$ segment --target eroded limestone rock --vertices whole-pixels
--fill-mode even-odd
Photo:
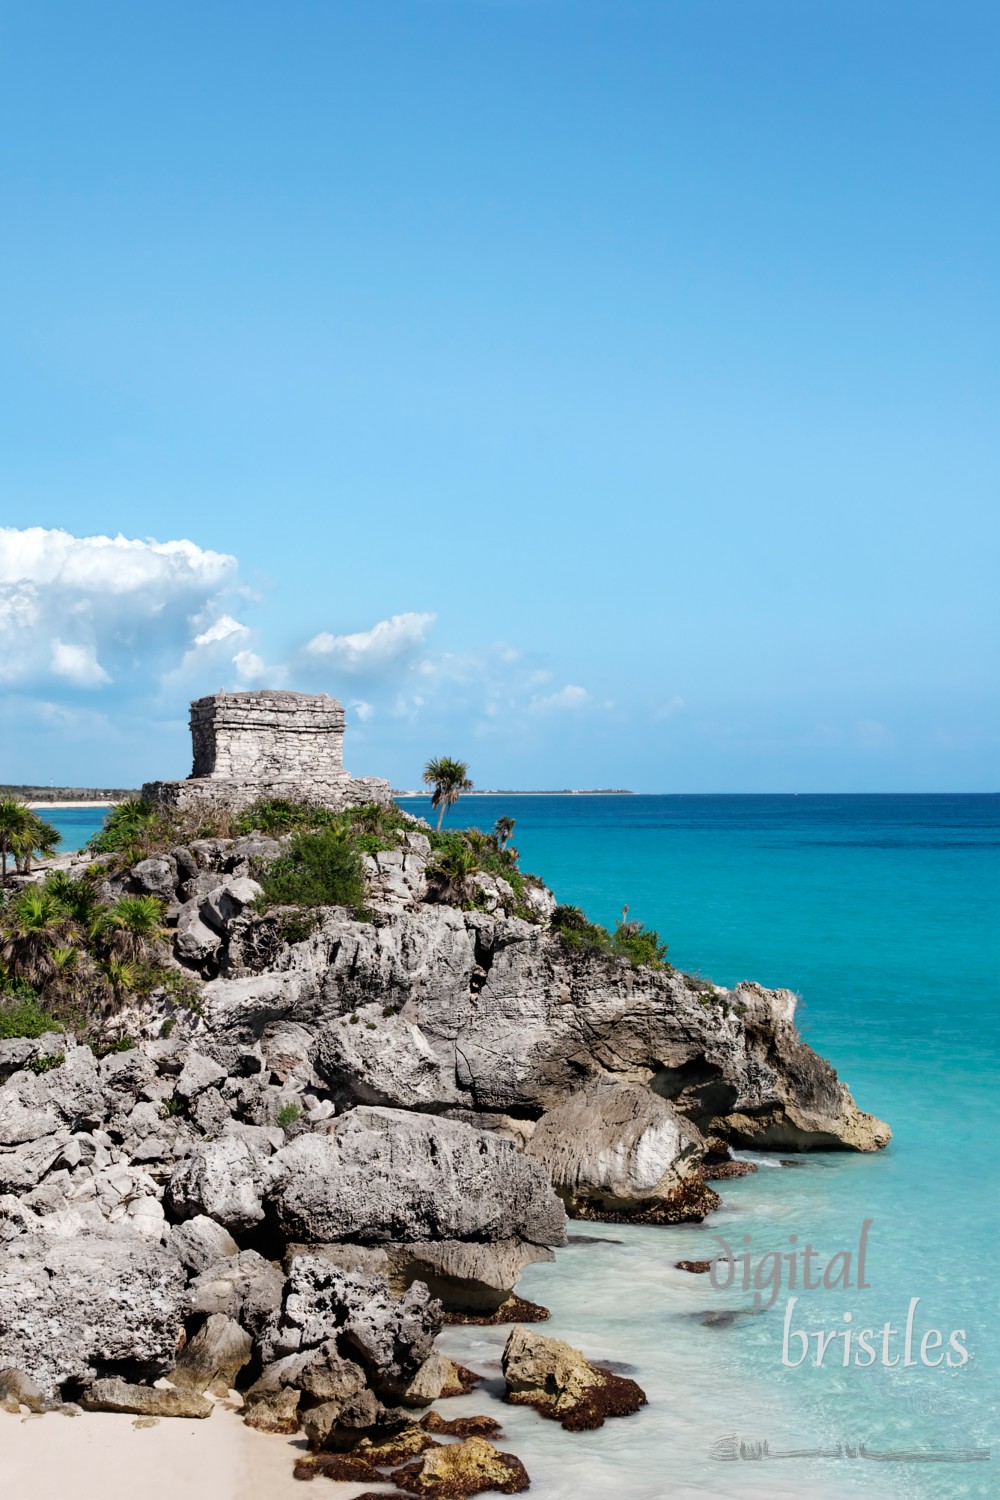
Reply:
[[[507,1399],[510,1403],[531,1405],[544,1416],[557,1420],[568,1430],[581,1431],[600,1427],[608,1417],[629,1415],[646,1403],[645,1394],[635,1382],[593,1366],[580,1351],[567,1343],[518,1327],[511,1332],[502,1356],[502,1366],[507,1387]]]

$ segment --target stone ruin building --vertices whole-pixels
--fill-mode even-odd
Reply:
[[[311,695],[274,689],[210,695],[191,702],[190,719],[194,759],[192,773],[186,780],[148,783],[142,787],[143,798],[183,809],[210,803],[240,810],[263,796],[305,801],[336,809],[371,802],[388,804],[391,800],[390,784],[379,777],[353,777],[343,766],[342,756],[345,716],[341,703],[325,694]]]

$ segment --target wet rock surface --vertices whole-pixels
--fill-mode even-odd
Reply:
[[[502,1366],[507,1389],[506,1400],[511,1403],[531,1405],[543,1416],[557,1421],[569,1431],[587,1431],[602,1426],[607,1418],[631,1415],[646,1403],[646,1396],[636,1382],[591,1364],[580,1351],[562,1341],[546,1337],[523,1328],[515,1328],[509,1337],[502,1356]]]

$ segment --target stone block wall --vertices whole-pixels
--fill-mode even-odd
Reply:
[[[181,809],[193,809],[205,802],[239,811],[262,797],[308,802],[336,809],[373,802],[388,805],[392,800],[389,782],[375,777],[354,778],[343,768],[342,752],[345,718],[341,703],[331,697],[272,690],[213,695],[192,701],[190,718],[194,760],[192,775],[185,781],[145,783],[141,792],[145,799]]]
[[[345,717],[341,703],[325,694],[309,695],[283,691],[262,691],[206,696],[191,703],[190,719],[194,760],[192,777],[232,780],[240,782],[265,782],[291,780],[324,781],[341,776],[343,769],[342,753]]]

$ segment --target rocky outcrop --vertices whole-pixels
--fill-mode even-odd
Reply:
[[[182,1351],[171,1374],[172,1384],[179,1388],[200,1393],[209,1390],[224,1397],[235,1384],[237,1376],[250,1362],[253,1350],[252,1338],[239,1323],[224,1314],[216,1313],[210,1315]]]
[[[574,1216],[668,1223],[700,1220],[721,1202],[717,1194],[706,1187],[699,1170],[705,1144],[698,1129],[647,1088],[602,1078],[592,1081],[539,1120],[525,1148],[528,1157],[542,1164],[558,1193]]]
[[[181,986],[162,989],[119,1019],[138,1042],[100,1056],[68,1035],[0,1042],[0,1367],[0,1400],[50,1405],[71,1397],[94,1409],[207,1416],[213,1396],[242,1387],[248,1423],[266,1432],[304,1431],[314,1451],[302,1472],[382,1484],[388,1467],[410,1493],[441,1496],[523,1488],[523,1470],[484,1441],[494,1429],[454,1424],[432,1430],[465,1441],[442,1448],[412,1413],[476,1380],[433,1348],[442,1319],[497,1325],[547,1316],[514,1294],[523,1269],[565,1242],[566,1214],[667,1224],[701,1217],[719,1202],[702,1175],[740,1170],[729,1147],[878,1149],[889,1137],[796,1033],[794,995],[745,983],[728,991],[674,972],[568,949],[548,924],[554,898],[542,886],[482,875],[469,890],[476,909],[453,907],[426,834],[407,827],[374,840],[399,842],[368,857],[366,921],[344,909],[259,911],[257,874],[284,846],[273,838],[199,839],[152,856],[129,870],[99,864],[93,875],[108,898],[135,891],[162,899]],[[578,1430],[637,1409],[643,1392],[571,1348],[517,1328],[503,1354],[508,1397]]]
[[[204,1419],[212,1414],[212,1403],[197,1391],[154,1387],[128,1382],[120,1378],[107,1378],[94,1381],[79,1395],[78,1404],[85,1410],[134,1414],[143,1417],[168,1417]]]
[[[565,1218],[542,1169],[519,1154],[509,1142],[456,1122],[393,1110],[359,1107],[338,1118],[329,1135],[303,1135],[275,1155],[270,1165],[270,1198],[283,1234],[304,1241],[351,1240],[366,1243],[447,1239],[491,1241],[517,1239],[542,1247],[565,1242]]]
[[[97,1372],[116,1365],[141,1370],[150,1379],[164,1374],[173,1366],[176,1350],[183,1336],[186,1307],[184,1270],[175,1256],[128,1230],[84,1230],[66,1238],[41,1232],[25,1233],[7,1241],[0,1262],[0,1368],[13,1367],[24,1372],[50,1394],[66,1384],[89,1385]]]
[[[629,1416],[647,1402],[645,1394],[635,1382],[592,1365],[579,1350],[564,1342],[543,1336],[521,1327],[513,1329],[502,1355],[502,1366],[507,1389],[506,1399],[509,1403],[532,1405],[541,1415],[558,1421],[566,1430],[583,1431],[600,1427],[608,1417]]]
[[[504,1494],[520,1493],[529,1488],[530,1481],[522,1463],[513,1455],[499,1451],[483,1437],[472,1437],[456,1444],[434,1448],[417,1461],[398,1470],[396,1476],[402,1487],[429,1500],[456,1500],[488,1491],[495,1491]]]

